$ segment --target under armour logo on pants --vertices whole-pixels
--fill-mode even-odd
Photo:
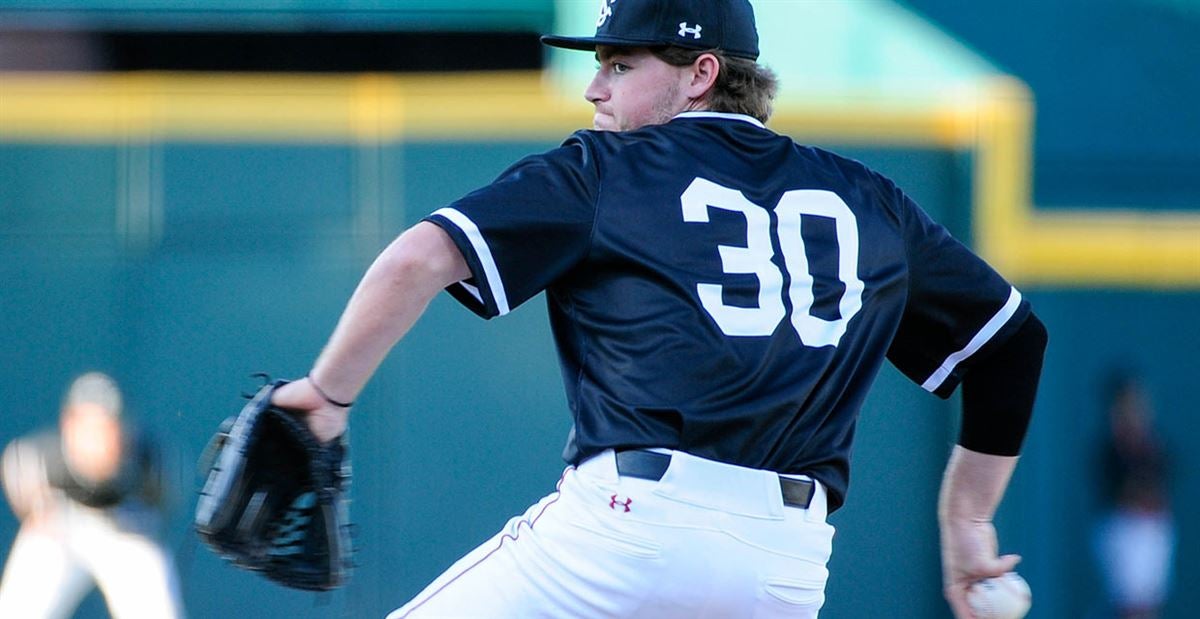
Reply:
[[[610,509],[616,510],[618,505],[623,506],[625,512],[630,512],[631,508],[630,506],[632,502],[632,498],[626,498],[623,502],[617,500],[617,494],[612,494],[610,502]]]

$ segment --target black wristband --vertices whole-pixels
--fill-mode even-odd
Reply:
[[[337,407],[344,408],[349,408],[353,406],[354,402],[342,402],[332,398],[319,386],[311,376],[311,372],[305,376],[306,378],[315,391],[328,403]]]

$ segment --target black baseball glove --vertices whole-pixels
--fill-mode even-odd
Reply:
[[[242,568],[261,572],[264,576],[286,586],[308,590],[328,590],[341,586],[348,579],[352,553],[348,507],[348,493],[351,475],[346,434],[323,446],[298,415],[271,405],[271,393],[288,381],[276,381],[265,384],[236,417],[226,420],[211,444],[211,464],[196,508],[195,525],[202,540],[221,556]]]

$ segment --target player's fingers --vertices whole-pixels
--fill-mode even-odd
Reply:
[[[304,381],[295,381],[283,385],[274,390],[271,395],[271,402],[276,406],[287,410],[308,412],[317,410],[326,404],[317,392]]]
[[[970,576],[964,574],[959,576],[951,583],[945,587],[944,594],[956,619],[976,619],[967,600],[968,593],[973,584],[983,579],[998,577],[1012,571],[1021,560],[1019,555],[1011,554],[1002,556],[978,566],[972,572]]]
[[[1002,571],[997,576],[1013,571],[1017,564],[1021,562],[1022,558],[1020,555],[1012,554],[999,557],[999,563]]]
[[[284,384],[273,391],[271,401],[274,406],[286,410],[301,413],[310,430],[323,443],[327,443],[339,437],[346,430],[348,409],[330,405],[305,379]]]
[[[970,608],[967,598],[967,594],[970,585],[962,583],[955,583],[944,590],[944,594],[953,614],[956,619],[976,619]]]
[[[982,580],[988,578],[998,577],[1012,571],[1021,560],[1020,555],[1011,554],[999,557],[981,566],[973,575],[975,576],[974,580]]]

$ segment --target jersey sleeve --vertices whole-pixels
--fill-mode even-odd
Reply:
[[[901,322],[888,353],[889,360],[904,374],[923,388],[943,398],[949,397],[972,365],[987,356],[1016,331],[1029,313],[1029,304],[1018,291],[983,260],[959,242],[889,181],[880,177],[883,198],[896,208],[903,228],[909,272],[907,300]]]
[[[599,186],[599,169],[587,143],[577,134],[555,150],[523,159],[504,172],[492,183],[429,215],[425,220],[444,228],[462,253],[471,269],[471,277],[446,288],[460,303],[486,319],[503,315],[539,293],[582,260],[589,250]]]

